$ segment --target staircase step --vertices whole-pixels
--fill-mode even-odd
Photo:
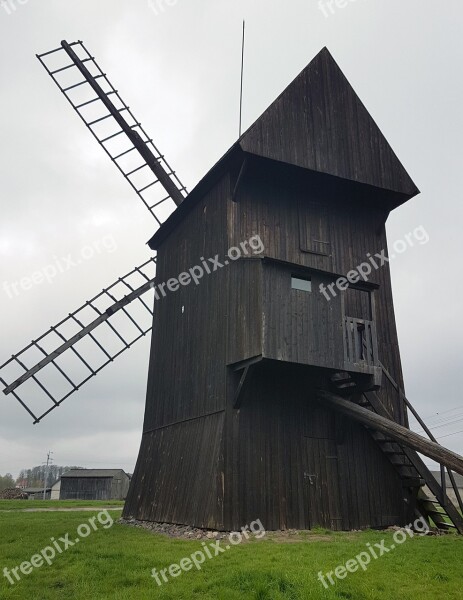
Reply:
[[[378,446],[388,459],[400,477],[403,487],[417,488],[417,512],[427,518],[431,518],[437,528],[443,531],[456,530],[463,535],[463,522],[461,514],[449,501],[447,505],[446,490],[442,490],[418,454],[410,450],[407,446],[389,438],[384,434],[376,431],[370,427],[365,426]],[[375,412],[385,417],[392,418],[380,398],[373,392],[369,392],[364,395]],[[422,487],[427,483],[432,493],[432,499],[428,498]]]
[[[420,504],[422,510],[428,517],[432,518],[437,527],[441,529],[447,529],[455,526],[451,523],[450,523],[445,519],[450,519],[447,513],[442,510],[436,510],[433,504],[429,507],[430,502],[426,500],[422,500],[419,504]]]
[[[376,431],[372,429],[369,429],[373,438],[378,442],[381,443],[386,443],[393,444],[397,446],[399,446],[398,445],[397,441],[387,437],[387,436],[380,432]]]
[[[346,381],[343,380],[341,381],[336,380],[336,381],[331,382],[335,385],[336,389],[355,388],[357,387],[355,383],[352,380]]]
[[[396,454],[392,454],[389,459],[390,461],[393,465],[409,467],[412,466],[408,459],[407,458],[404,454],[400,455]]]
[[[412,477],[416,475],[416,469],[411,465],[403,464],[398,464],[394,465],[397,469],[401,471],[400,475],[408,475],[412,476]]]
[[[351,377],[350,376],[348,377],[332,377],[331,380],[334,384],[339,385],[349,383],[355,383]]]
[[[358,393],[355,387],[346,387],[344,388],[336,388],[335,393],[341,397],[346,398],[350,398],[356,394]]]
[[[440,515],[441,517],[445,517],[446,515],[446,513],[437,510],[431,509],[427,509],[427,511],[426,512],[431,515]]]
[[[352,379],[349,373],[340,371],[342,372],[340,372],[334,373],[331,377],[331,379],[333,382],[337,380],[352,380]]]
[[[387,441],[381,440],[374,440],[376,441],[378,445],[380,445],[383,451],[388,450],[393,450],[397,453],[401,453],[403,451],[402,447],[398,444],[394,442]]]
[[[407,476],[409,477],[403,477],[402,479],[402,483],[403,487],[421,488],[421,487],[425,485],[425,480],[418,476],[414,477],[411,477]]]

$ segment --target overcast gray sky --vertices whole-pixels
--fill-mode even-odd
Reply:
[[[420,189],[422,194],[392,214],[387,225],[391,243],[422,225],[431,237],[427,245],[413,247],[394,261],[392,268],[395,303],[407,395],[430,424],[439,425],[438,412],[448,424],[434,431],[444,444],[463,455],[463,433],[447,436],[463,429],[463,406],[459,365],[463,351],[461,304],[463,285],[460,273],[462,206],[461,198],[463,86],[461,82],[463,5],[460,0],[345,0],[321,10],[317,0],[234,0],[155,0],[109,1],[12,0],[0,7],[0,203],[0,363],[103,288],[150,256],[145,243],[154,232],[152,219],[43,70],[34,55],[57,47],[62,39],[84,41],[190,190],[237,138],[241,21],[247,20],[244,126],[249,126],[324,45],[328,47]],[[48,450],[53,450],[56,463],[133,470],[138,451],[144,408],[149,342],[145,339],[41,423],[33,427],[27,413],[9,397],[0,396],[0,474],[42,463]],[[55,278],[52,284],[40,284],[11,299],[3,288],[4,282],[14,282],[69,254],[78,255],[83,247],[110,237],[114,242],[113,252],[104,252]]]

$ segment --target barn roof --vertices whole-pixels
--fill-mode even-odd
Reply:
[[[454,473],[454,476],[457,487],[463,489],[463,476],[456,473]],[[441,483],[441,472],[439,471],[432,471],[432,474],[439,483]],[[447,473],[446,475],[446,487],[448,488],[452,488],[452,483]]]
[[[327,48],[324,48],[243,135],[210,171],[160,228],[149,242],[151,248],[156,249],[161,241],[170,233],[214,182],[225,172],[237,155],[250,156],[273,161],[273,167],[279,163],[387,192],[389,197],[387,209],[392,210],[420,192],[399,160],[388,142],[344,75]]]
[[[64,473],[60,478],[83,478],[87,477],[96,478],[105,478],[112,477],[110,478],[118,477],[122,473],[126,475],[122,469],[73,469],[75,470],[70,470]]]

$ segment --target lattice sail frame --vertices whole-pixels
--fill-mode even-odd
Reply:
[[[152,326],[156,258],[154,257],[115,282],[16,354],[0,366],[0,383],[5,386],[4,393],[13,395],[37,423],[151,330]],[[102,70],[81,41],[70,43],[63,41],[60,48],[36,56],[95,138],[126,179],[160,226],[187,195],[187,190]]]
[[[81,41],[70,43],[63,41],[60,48],[37,56],[42,65],[106,153],[156,220],[160,226],[187,195],[187,190],[152,140],[96,61]]]
[[[0,367],[0,382],[5,386],[4,393],[13,395],[37,423],[140,339],[150,332],[152,325],[156,258],[152,258],[104,290],[16,354]]]

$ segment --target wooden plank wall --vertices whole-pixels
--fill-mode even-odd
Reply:
[[[331,279],[319,273],[311,272],[312,293],[291,289],[291,275],[310,275],[307,271],[301,272],[296,268],[268,261],[263,263],[263,317],[265,326],[264,331],[264,357],[296,363],[309,364],[334,369],[344,370],[344,356],[341,301],[340,295],[329,302],[319,291],[320,283],[328,284]]]
[[[339,504],[332,504],[332,515],[320,510],[311,519],[331,527],[347,529],[405,523],[402,483],[391,465],[362,427],[341,419],[324,443],[306,441],[320,438],[306,433],[323,429],[323,419],[334,419],[314,402],[314,386],[320,384],[320,371],[303,369],[276,361],[253,370],[240,410],[233,410],[236,379],[227,369],[228,363],[252,357],[263,345],[258,333],[262,319],[262,284],[255,267],[260,262],[243,260],[204,278],[198,286],[190,285],[156,302],[144,429],[141,449],[124,514],[143,519],[233,529],[260,517],[268,529],[310,527],[310,495],[305,478],[316,450],[319,457],[328,454],[336,442],[338,480],[331,483],[334,465],[321,461],[319,475],[324,487],[321,499],[340,494]],[[200,257],[225,256],[226,250],[259,233],[264,243],[266,256],[305,267],[323,269],[323,256],[301,251],[300,215],[304,200],[321,199],[327,203],[327,227],[332,254],[332,270],[343,275],[365,260],[366,254],[385,250],[384,210],[357,199],[356,195],[343,196],[344,186],[314,185],[306,178],[285,180],[278,169],[268,171],[268,164],[263,176],[254,177],[252,169],[240,187],[237,204],[231,201],[231,181],[227,175],[202,199],[164,243],[159,253],[158,282],[163,282],[200,263]],[[388,266],[373,273],[371,280],[380,286],[376,296],[380,357],[397,381],[402,382]],[[277,314],[289,291],[282,288],[278,291],[268,289],[264,303],[275,310],[275,325],[282,317]],[[379,394],[399,423],[404,419],[404,408],[386,386]],[[326,335],[326,323],[315,323],[321,336]],[[295,333],[298,344],[303,344],[304,330]],[[298,301],[288,312],[301,310]]]
[[[227,287],[227,268],[202,277],[198,286],[193,283],[174,292],[167,292],[167,297],[155,302],[152,343],[144,431],[213,412],[225,408],[225,388],[227,320],[226,316],[228,304]],[[219,254],[222,259],[228,249],[226,231],[226,208],[229,191],[228,178],[224,178],[194,209],[187,218],[168,238],[158,256],[157,283],[165,282],[187,270],[201,264],[201,258],[209,259]]]
[[[222,415],[226,405],[227,319],[228,300],[227,291],[227,269],[222,269],[203,277],[198,286],[193,283],[174,292],[168,292],[167,297],[155,302],[153,329],[143,439],[124,514],[142,519],[186,523],[197,526],[220,525],[222,518],[219,498],[222,482],[217,473],[221,444]],[[157,284],[165,282],[185,271],[218,254],[223,258],[228,249],[226,230],[226,209],[230,188],[229,179],[227,175],[195,207],[188,217],[167,239],[158,255]]]
[[[172,426],[159,429],[144,435],[136,470],[133,479],[134,483],[124,511],[125,516],[134,516],[140,520],[191,525],[204,528],[223,528],[223,486],[221,474],[223,470],[221,465],[222,455],[222,440],[224,413],[220,412],[214,415],[180,423]]]
[[[409,518],[403,498],[404,492],[398,475],[364,428],[314,403],[314,389],[319,381],[315,373],[310,374],[293,366],[274,362],[256,367],[238,414],[227,413],[228,451],[236,456],[228,461],[234,466],[227,474],[225,482],[225,514],[231,518],[230,527],[235,528],[259,517],[268,529],[292,528],[305,529],[317,526],[339,529],[355,529],[402,524]],[[313,487],[305,476],[312,475],[313,469],[318,478]]]
[[[322,270],[326,268],[326,257],[301,251],[300,220],[310,221],[311,207],[323,201],[326,205],[327,233],[332,255],[330,270],[342,276],[368,260],[367,253],[373,255],[387,249],[385,226],[386,213],[378,191],[379,200],[376,204],[375,189],[357,185],[349,185],[326,176],[314,175],[298,170],[289,171],[277,163],[266,162],[249,168],[247,176],[240,188],[236,203],[229,203],[229,222],[234,224],[229,233],[231,245],[249,236],[259,234],[264,244],[266,256],[298,265]],[[375,293],[379,357],[398,383],[403,387],[403,381],[393,304],[389,265],[386,264],[377,270],[373,269],[368,282],[381,286]],[[381,398],[398,422],[403,424],[406,418],[403,404],[391,386],[386,384],[380,392]],[[320,219],[320,213],[316,210],[315,218]]]
[[[228,300],[227,364],[232,364],[261,355],[263,351],[262,306],[262,271],[260,259],[241,259],[229,265],[227,274]]]
[[[83,477],[81,478],[64,478],[61,480],[60,499],[63,500],[71,500],[75,499],[84,500],[108,500],[116,498],[112,494],[112,478],[97,478]]]

